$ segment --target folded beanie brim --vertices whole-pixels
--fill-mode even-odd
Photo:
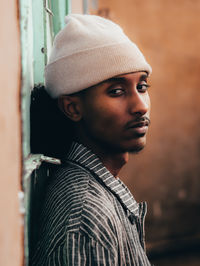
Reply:
[[[46,66],[45,71],[45,81],[46,79],[45,88],[52,98],[56,98],[64,94],[72,94],[92,86],[112,77],[122,74],[141,71],[151,74],[152,70],[150,65],[146,61],[142,53],[134,43],[130,41],[123,42],[110,45],[106,45],[92,49],[86,49],[73,54],[61,57]]]

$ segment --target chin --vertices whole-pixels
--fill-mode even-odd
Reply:
[[[136,142],[131,145],[127,148],[127,152],[132,153],[130,154],[138,153],[143,150],[146,144],[146,139],[144,140],[143,138],[143,140]]]
[[[138,147],[134,147],[128,150],[129,153],[132,154],[136,154],[143,150],[143,148],[146,146],[136,146]]]

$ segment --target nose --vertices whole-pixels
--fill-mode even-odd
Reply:
[[[149,95],[145,93],[137,93],[139,92],[132,94],[129,104],[129,111],[131,114],[132,115],[141,116],[146,114],[149,110],[150,106],[150,102]]]

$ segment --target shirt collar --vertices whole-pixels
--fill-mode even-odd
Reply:
[[[133,215],[138,217],[140,214],[140,207],[127,187],[119,178],[115,178],[102,163],[98,157],[90,150],[81,144],[77,143],[78,142],[73,142],[70,149],[66,159],[68,160],[66,161],[71,161],[79,164],[87,169],[91,172],[95,174],[104,184],[119,200],[128,213],[128,216],[133,214]]]

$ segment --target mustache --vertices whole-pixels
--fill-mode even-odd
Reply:
[[[128,122],[125,126],[126,129],[131,128],[146,126],[149,126],[151,123],[150,119],[146,116],[142,116],[144,117],[139,117],[135,119]]]

